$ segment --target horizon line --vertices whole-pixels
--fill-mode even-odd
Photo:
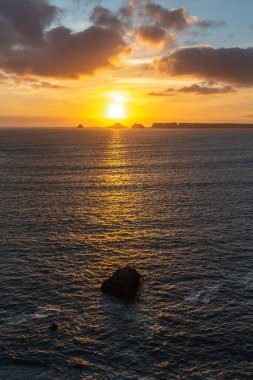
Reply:
[[[141,123],[135,123],[130,126],[125,126],[118,122],[114,125],[108,126],[103,126],[85,125],[81,124],[83,129],[101,128],[106,129],[167,129],[190,128],[203,128],[201,129],[208,128],[234,128],[238,127],[245,128],[253,128],[253,123],[224,122],[155,122],[148,126],[145,126]],[[72,128],[77,129],[81,125],[0,125],[0,128]],[[137,124],[136,128],[134,126]]]

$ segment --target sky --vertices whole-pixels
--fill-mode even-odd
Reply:
[[[106,126],[118,122],[130,126],[135,122],[150,126],[154,122],[226,122],[253,123],[253,40],[253,0],[127,0],[123,1],[111,0],[0,0],[0,126],[74,126],[80,123],[90,126]]]

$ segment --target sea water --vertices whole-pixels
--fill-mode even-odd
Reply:
[[[0,133],[0,337],[0,379],[15,380],[136,379],[192,379],[197,380],[252,379],[252,362],[253,340],[252,334],[253,244],[253,130],[132,130],[49,128],[1,128]],[[128,303],[100,293],[100,285],[116,268],[127,264],[136,267],[144,277],[144,283],[135,301]],[[51,323],[57,323],[60,328],[54,332],[49,330]]]

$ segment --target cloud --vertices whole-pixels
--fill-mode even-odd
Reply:
[[[4,82],[6,78],[4,74],[5,73],[1,73],[0,71],[0,83]]]
[[[149,25],[143,25],[141,26],[135,30],[134,34],[137,39],[138,40],[143,43],[148,45],[155,46],[161,45],[164,47],[166,47],[172,43],[176,38],[174,34],[169,34],[163,29],[157,26]]]
[[[176,41],[178,33],[184,30],[197,21],[197,17],[193,16],[190,16],[185,8],[168,9],[154,2],[146,0],[133,0],[128,3],[128,7],[132,8],[132,16],[134,20],[133,24],[135,29],[131,36],[135,37],[140,42],[151,47],[164,48],[164,49],[169,47]]]
[[[202,83],[200,84],[195,83],[190,86],[186,86],[179,89],[178,92],[185,93],[192,93],[198,95],[207,95],[222,94],[226,94],[237,91],[230,85],[222,86],[209,86]]]
[[[186,28],[191,24],[197,20],[197,18],[193,16],[190,16],[185,8],[181,8],[173,9],[169,10],[156,3],[149,2],[144,5],[143,9],[141,12],[142,16],[148,18],[151,22],[154,21],[156,25],[163,28],[172,29],[180,31]]]
[[[49,26],[55,18],[59,12],[59,9],[54,6],[49,4],[46,0],[4,0],[0,0],[0,44],[3,45],[15,44],[28,44],[33,46],[42,43],[44,38],[44,29]]]
[[[39,80],[35,78],[24,78],[23,82],[29,85],[30,87],[38,89],[42,88],[51,89],[64,89],[67,87],[58,83],[46,81]],[[17,79],[18,81],[18,78]]]
[[[100,5],[96,6],[93,11],[90,17],[90,21],[95,25],[110,28],[115,29],[123,33],[132,28],[132,24],[134,16],[135,11],[135,7],[129,4],[127,4],[114,12]]]
[[[0,83],[6,83],[10,81],[14,81],[16,80],[16,76],[12,74],[8,74],[4,72],[0,72]]]
[[[33,49],[24,47],[13,54],[11,53],[4,57],[0,57],[0,66],[6,70],[21,74],[31,73],[43,76],[64,77],[70,77],[74,78],[84,74],[92,74],[97,70],[101,68],[112,67],[112,58],[116,57],[127,48],[120,34],[110,29],[104,29],[95,25],[83,31],[78,33],[72,33],[70,29],[63,27],[59,27],[52,29],[45,34],[45,43],[39,48]]]
[[[23,76],[37,76],[61,78],[77,78],[83,75],[92,75],[101,69],[112,68],[122,55],[130,52],[130,44],[134,45],[134,37],[143,44],[159,49],[170,47],[175,42],[178,33],[193,24],[197,24],[200,28],[205,28],[218,26],[219,22],[204,20],[199,20],[194,16],[190,16],[185,8],[167,9],[153,1],[145,0],[127,0],[123,2],[124,6],[113,12],[100,5],[95,6],[90,18],[91,26],[76,32],[62,25],[58,26],[58,15],[62,12],[59,8],[51,4],[49,0],[0,0],[0,70]],[[232,49],[214,49],[210,47],[197,47],[199,48],[179,49],[169,56],[156,60],[155,65],[158,70],[173,75],[196,75],[201,77],[241,83],[246,81],[249,76],[245,73],[243,60],[252,58],[247,58],[250,54],[249,50],[241,57],[243,50],[238,48],[239,52]],[[72,0],[72,7],[74,2],[86,4],[91,3],[97,4],[97,1],[77,0]],[[246,73],[252,72],[252,64],[247,64]],[[237,57],[233,58],[237,53]]]
[[[174,89],[170,88],[171,89],[168,89],[164,91],[159,91],[155,92],[157,91],[151,92],[148,94],[151,96],[160,97],[169,96],[173,96],[174,94]]]
[[[214,80],[231,83],[241,86],[253,86],[253,48],[222,48],[216,49],[209,46],[197,46],[199,47],[182,48],[177,50],[169,56],[165,56],[154,61],[154,65],[159,72],[167,74],[171,76],[191,76]]]
[[[63,89],[68,87],[64,86],[58,82],[47,81],[38,79],[34,77],[21,77],[15,74],[7,74],[3,72],[0,72],[0,83],[15,85],[24,84],[32,88],[37,88],[37,89],[41,88],[54,89]]]
[[[206,81],[208,82],[194,83],[189,86],[185,86],[176,90],[171,88],[164,91],[158,92],[152,92],[148,95],[157,96],[170,96],[175,95],[179,93],[189,93],[197,95],[210,95],[225,94],[232,93],[236,91],[233,87],[229,85],[223,86],[213,81]]]
[[[196,25],[200,28],[202,29],[206,29],[213,28],[214,29],[222,27],[226,25],[226,22],[222,21],[207,20],[203,19],[204,20],[200,20],[196,21]]]
[[[103,7],[99,5],[95,7],[91,16],[90,19],[95,25],[107,28],[110,28],[118,30],[122,30],[122,23],[118,15],[108,9]]]
[[[75,33],[68,28],[60,26],[49,29],[60,10],[49,4],[48,0],[0,0],[0,68],[8,72],[13,72],[20,75],[29,74],[52,77],[76,78],[83,74],[90,75],[102,68],[112,67],[115,59],[128,50],[121,31],[118,27],[114,27],[113,23],[114,19],[110,12],[106,12],[104,24],[101,22],[91,26],[85,30]]]

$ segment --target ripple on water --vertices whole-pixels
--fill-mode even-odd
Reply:
[[[77,130],[36,129],[8,130],[0,129],[1,208],[0,235],[1,240],[0,291],[0,378],[14,380],[65,380],[136,379],[243,380],[252,378],[252,270],[252,212],[253,208],[252,131],[145,131]],[[129,303],[100,294],[100,283],[118,267],[129,263],[137,267],[144,276],[144,283],[135,301]],[[60,328],[55,332],[48,330],[51,323],[57,323]]]

